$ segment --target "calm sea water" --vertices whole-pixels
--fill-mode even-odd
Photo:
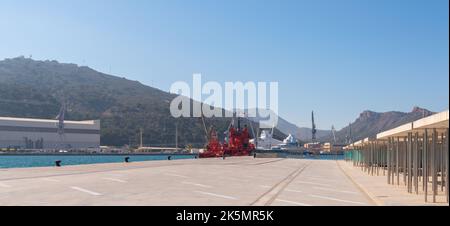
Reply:
[[[124,162],[124,158],[128,156],[131,162],[163,160],[167,160],[168,155],[12,155],[4,156],[0,155],[0,168],[17,168],[36,167],[55,166],[55,161],[60,160],[62,161],[62,165],[75,165],[88,164],[107,163]],[[172,155],[172,160],[183,159],[192,159],[195,157],[192,155]]]

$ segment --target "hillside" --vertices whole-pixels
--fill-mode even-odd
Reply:
[[[145,131],[143,136],[145,145],[154,145],[175,146],[175,128],[178,123],[179,141],[180,146],[190,144],[200,147],[205,143],[205,136],[203,126],[200,118],[183,118],[175,119],[170,115],[169,104],[175,95],[142,84],[138,82],[98,72],[88,67],[83,67],[73,64],[60,63],[56,61],[36,61],[28,58],[21,57],[0,61],[0,116],[13,117],[48,118],[55,118],[63,101],[67,104],[66,120],[75,120],[101,119],[101,145],[108,145],[121,146],[127,144],[137,145],[140,127]],[[416,106],[411,112],[407,113],[394,111],[382,113],[370,111],[364,111],[352,124],[351,128],[353,141],[374,136],[378,133],[434,113]],[[311,128],[300,128],[280,117],[275,132],[275,138],[284,139],[289,133],[306,142],[311,139]],[[205,120],[207,127],[214,126],[222,137],[230,122],[230,118],[214,118]],[[332,141],[331,131],[325,130],[318,130],[317,137],[320,141]],[[346,127],[336,132],[337,142],[344,143],[350,128]]]
[[[175,95],[144,85],[136,81],[132,81],[98,72],[88,67],[83,67],[73,64],[60,63],[56,61],[36,61],[28,58],[21,57],[0,61],[0,116],[11,117],[54,118],[58,112],[62,102],[66,102],[67,107],[66,120],[75,120],[101,119],[101,144],[118,146],[138,143],[138,134],[141,127],[144,131],[144,143],[148,145],[156,145],[175,146],[175,128],[178,123],[179,139],[180,145],[193,144],[201,147],[205,142],[205,136],[203,126],[200,118],[183,118],[175,119],[170,115],[169,104]],[[225,131],[231,120],[226,118],[205,119],[207,127],[213,125],[220,131]],[[285,135],[276,130],[276,136],[284,137]]]

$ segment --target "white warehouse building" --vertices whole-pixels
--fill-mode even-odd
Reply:
[[[40,119],[20,118],[0,117],[0,148],[34,149],[75,149],[98,148],[100,147],[100,120],[80,121],[64,121],[63,128],[65,129],[58,129],[59,124],[59,120]]]

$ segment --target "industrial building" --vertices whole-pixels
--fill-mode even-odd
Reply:
[[[0,148],[29,149],[75,149],[100,148],[100,120],[80,121],[66,121],[43,119],[0,117]]]

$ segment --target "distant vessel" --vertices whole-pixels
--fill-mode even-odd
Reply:
[[[260,136],[257,140],[253,139],[249,142],[256,145],[258,150],[297,150],[299,149],[297,140],[296,139],[292,134],[289,134],[283,141],[273,138],[273,133],[274,129],[273,127],[271,131],[266,130],[262,130]]]
[[[273,127],[271,131],[266,130],[262,130],[259,138],[255,139],[251,139],[250,142],[251,143],[257,146],[256,147],[256,148],[262,150],[266,150],[279,149],[281,144],[283,144],[283,142],[274,138],[273,137],[273,133],[274,129]]]
[[[279,145],[281,150],[299,150],[298,142],[297,141],[292,134],[289,134],[283,141],[283,143]]]

